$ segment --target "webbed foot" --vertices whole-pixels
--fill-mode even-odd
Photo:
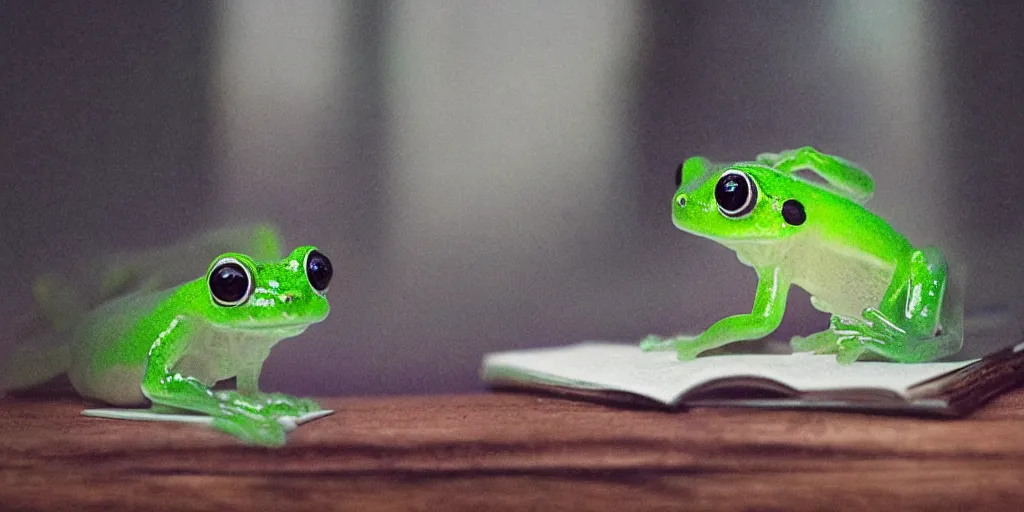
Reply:
[[[896,326],[873,308],[868,308],[863,311],[864,320],[850,319],[834,316],[832,323],[832,330],[838,339],[837,362],[844,365],[851,364],[858,359],[867,358],[873,354],[886,355],[886,350],[891,347],[902,342],[907,336],[906,332]]]
[[[279,393],[257,393],[253,395],[245,395],[236,391],[224,391],[217,393],[219,399],[239,404],[244,404],[250,412],[267,418],[300,417],[308,413],[322,410],[321,406],[313,400]]]
[[[877,309],[868,308],[863,311],[863,320],[833,316],[829,330],[806,338],[790,340],[794,349],[806,349],[817,343],[817,348],[810,348],[818,353],[835,353],[839,364],[850,364],[859,359],[886,359],[901,362],[921,362],[934,359],[939,356],[939,344],[935,343],[936,338],[930,336],[919,338],[899,327]],[[834,350],[828,350],[830,340],[834,340]]]
[[[872,324],[859,319],[849,318],[833,315],[828,329],[805,337],[795,336],[789,341],[793,352],[812,352],[816,354],[835,354],[837,362],[841,364],[850,364],[859,359],[868,358],[874,353],[880,353],[881,347],[891,344],[901,336],[899,330],[892,331],[875,329]],[[885,325],[892,326],[891,322]]]

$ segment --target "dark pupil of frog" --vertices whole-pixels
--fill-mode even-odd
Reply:
[[[791,199],[786,201],[783,205],[782,210],[782,215],[785,222],[791,225],[798,226],[802,224],[806,221],[806,214],[803,205],[799,201]]]
[[[750,191],[747,183],[743,176],[738,174],[729,174],[722,177],[719,181],[716,187],[715,194],[716,201],[723,211],[730,213],[736,213],[747,204]]]
[[[249,287],[248,279],[246,274],[239,264],[233,263],[228,263],[219,267],[212,273],[209,284],[212,293],[220,302],[228,304],[234,304],[244,299]]]
[[[333,269],[330,260],[324,255],[318,251],[312,251],[307,258],[307,277],[311,285],[315,289],[319,291],[326,290],[333,275]]]

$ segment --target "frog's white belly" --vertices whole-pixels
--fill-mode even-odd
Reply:
[[[265,331],[253,330],[216,329],[209,326],[204,326],[194,333],[187,352],[174,367],[173,371],[182,375],[195,378],[210,387],[220,381],[237,376],[241,373],[259,369],[274,345],[284,338],[294,336],[305,330],[305,326],[292,328],[295,332],[284,332],[274,329],[269,329]]]
[[[861,317],[863,310],[869,307],[878,307],[892,279],[895,267],[887,262],[862,253],[845,252],[840,249],[818,247],[812,250],[804,250],[799,247],[789,252],[785,263],[794,283],[810,293],[814,307],[825,312],[848,317]]]
[[[895,269],[894,265],[871,255],[839,246],[834,246],[809,237],[795,237],[785,242],[721,242],[734,250],[741,262],[754,267],[781,267],[792,283],[811,293],[813,306],[822,311],[846,317],[861,317],[863,310],[869,307],[878,307],[891,281]]]
[[[220,381],[237,376],[243,372],[258,371],[274,345],[283,338],[294,336],[305,330],[306,326],[263,330],[244,330],[216,329],[207,325],[199,325],[192,331],[187,352],[173,368],[176,373],[196,379],[210,387]],[[99,369],[86,364],[72,365],[68,374],[77,391],[84,396],[120,406],[144,405],[147,401],[141,390],[145,369],[145,363],[134,365],[118,364]]]

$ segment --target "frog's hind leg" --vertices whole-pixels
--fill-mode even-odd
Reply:
[[[912,254],[907,263],[898,267],[886,298],[878,308],[868,308],[863,313],[864,324],[851,325],[840,345],[840,360],[847,359],[842,354],[855,352],[873,354],[895,361],[908,363],[925,362],[952,355],[960,350],[963,340],[963,319],[962,296],[958,286],[947,280],[948,273],[945,258],[937,248],[925,248]]]
[[[813,172],[826,181],[831,189],[859,203],[864,203],[872,196],[874,187],[873,181],[870,175],[855,164],[842,158],[817,151],[812,147],[807,146],[796,149],[784,151],[780,153],[764,153],[757,156],[758,163],[769,165],[782,172],[789,173],[805,170]]]
[[[920,336],[935,335],[940,327],[940,318],[945,300],[948,274],[947,263],[941,251],[933,247],[926,247],[913,253],[906,264],[901,265],[897,270],[891,285],[878,309],[879,313],[897,323],[909,333]]]
[[[907,336],[893,340],[887,340],[883,343],[864,343],[864,348],[869,351],[891,360],[906,363],[928,362],[955,354],[961,349],[963,341],[963,331],[962,327],[963,313],[962,304],[958,302],[945,305],[941,330],[936,334],[929,336]],[[881,322],[887,322],[884,318],[876,316],[877,311],[866,312],[866,317],[876,326]]]
[[[957,280],[949,278],[946,260],[938,248],[926,247],[915,253],[911,259],[909,283],[905,299],[897,305],[897,311],[902,310],[907,333],[906,346],[899,350],[875,351],[882,355],[901,362],[922,362],[943,358],[959,352],[963,343],[963,296],[960,284]],[[866,319],[876,324],[883,321],[879,311],[868,310],[864,312]]]

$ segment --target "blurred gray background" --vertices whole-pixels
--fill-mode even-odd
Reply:
[[[0,2],[0,149],[0,273],[2,318],[14,318],[29,307],[33,276],[107,251],[151,248],[213,226],[267,220],[280,226],[290,246],[314,242],[336,262],[331,318],[277,347],[266,364],[263,387],[305,394],[421,393],[480,389],[476,369],[486,351],[600,339],[637,340],[649,333],[697,332],[724,315],[750,310],[756,277],[726,249],[673,229],[669,216],[675,168],[688,155],[730,161],[808,144],[861,163],[875,175],[877,192],[870,206],[917,244],[939,244],[966,269],[969,307],[1016,301],[1022,284],[1024,160],[1024,4],[1008,2],[878,1],[803,2],[550,0],[250,1],[240,2]],[[828,318],[810,308],[805,292],[793,292],[779,339],[824,328]]]

